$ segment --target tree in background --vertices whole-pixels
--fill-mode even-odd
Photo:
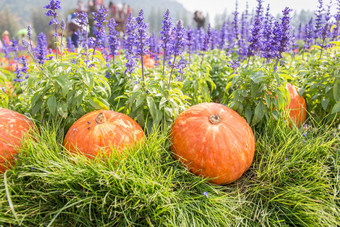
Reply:
[[[11,39],[15,36],[19,28],[18,21],[18,19],[11,13],[7,7],[4,8],[4,9],[0,11],[0,34],[1,38],[4,31],[7,30]]]
[[[39,33],[49,34],[50,27],[49,26],[49,20],[46,20],[46,16],[45,16],[44,12],[38,10],[34,10],[32,13],[31,19],[32,21],[32,26],[36,35],[41,34]]]

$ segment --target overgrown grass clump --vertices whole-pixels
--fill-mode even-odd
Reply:
[[[16,167],[2,175],[3,180],[0,181],[0,223],[6,225],[10,224],[27,226],[199,226],[336,226],[340,224],[340,204],[339,200],[340,182],[340,133],[332,128],[319,127],[299,130],[286,128],[278,125],[269,124],[263,132],[257,134],[256,155],[253,164],[243,177],[231,185],[219,186],[211,184],[199,177],[195,176],[173,158],[169,150],[168,134],[159,132],[151,135],[144,146],[140,146],[125,157],[119,158],[115,155],[94,161],[89,160],[81,156],[72,157],[65,152],[54,128],[43,127],[37,139],[28,141],[22,149]]]

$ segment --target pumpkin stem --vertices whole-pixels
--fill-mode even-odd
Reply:
[[[215,124],[217,124],[221,122],[221,117],[219,115],[215,114],[214,114],[210,116],[209,115],[209,119],[210,123]]]
[[[106,122],[106,120],[105,116],[103,112],[100,112],[96,118],[95,120],[97,124],[102,124]]]

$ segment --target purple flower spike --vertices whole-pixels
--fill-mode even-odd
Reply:
[[[253,28],[251,30],[251,36],[249,40],[250,44],[248,48],[248,54],[247,52],[248,57],[253,56],[260,50],[261,46],[261,36],[262,22],[261,24],[262,18],[263,8],[262,6],[263,0],[257,0],[258,4],[255,15]]]
[[[51,0],[49,4],[43,7],[46,9],[48,9],[47,13],[45,15],[53,18],[51,20],[49,24],[49,25],[53,25],[53,24],[57,25],[59,24],[57,18],[58,17],[57,10],[59,10],[61,9],[60,5],[60,1],[58,0]]]
[[[119,43],[118,35],[119,35],[118,31],[116,29],[117,24],[113,17],[112,19],[110,19],[108,24],[109,32],[108,40],[109,46],[110,54],[112,57],[114,63],[115,56],[118,49]]]
[[[38,36],[37,43],[37,45],[34,52],[35,52],[35,56],[38,61],[39,64],[44,64],[46,60],[47,52],[47,41],[46,37],[44,33],[40,33]]]
[[[149,38],[147,32],[147,26],[145,22],[144,23],[143,10],[140,10],[138,17],[136,19],[137,36],[136,49],[136,55],[138,55],[139,56],[141,60],[142,74],[142,81],[144,81],[144,67],[143,56],[148,53],[147,47],[148,47]]]
[[[163,17],[164,18],[162,21],[162,29],[160,33],[161,47],[163,50],[163,75],[165,75],[165,63],[168,58],[168,52],[171,48],[171,38],[172,24],[172,20],[170,16],[170,12],[171,11],[167,10]]]

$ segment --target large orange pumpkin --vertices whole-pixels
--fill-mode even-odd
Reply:
[[[305,100],[302,96],[299,95],[297,90],[293,84],[287,83],[286,85],[286,89],[288,90],[290,97],[288,106],[290,119],[297,125],[298,128],[306,119],[307,117],[307,108]]]
[[[140,125],[127,115],[108,110],[98,110],[89,113],[83,116],[74,123],[68,131],[64,140],[64,145],[71,153],[81,153],[93,159],[97,156],[99,151],[102,149],[108,154],[112,153],[111,146],[119,151],[135,146],[137,142],[145,140],[145,135]]]
[[[205,177],[212,178],[211,182],[217,184],[228,184],[240,178],[245,171],[250,167],[254,156],[255,146],[255,141],[253,133],[247,122],[238,113],[223,105],[215,103],[203,103],[191,107],[180,114],[173,125],[171,131],[171,140],[172,144],[171,149],[177,158],[187,166],[191,171],[197,175],[201,175]]]
[[[9,166],[14,164],[14,157],[17,153],[18,148],[22,147],[22,139],[30,130],[35,128],[34,124],[25,116],[14,111],[2,108],[0,108],[0,173],[4,172]]]

